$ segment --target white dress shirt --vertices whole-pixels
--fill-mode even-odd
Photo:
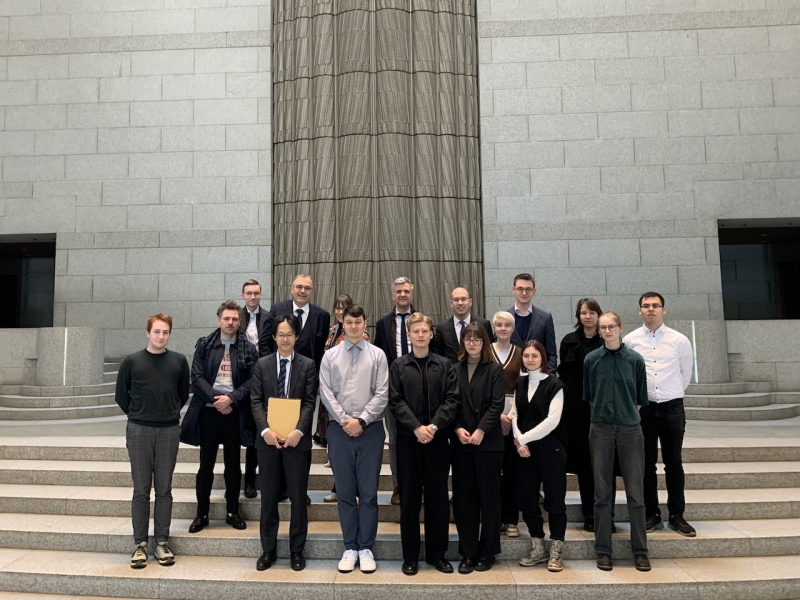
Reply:
[[[686,336],[662,324],[655,332],[643,326],[633,331],[623,338],[623,343],[631,349],[643,356],[646,366],[648,397],[649,401],[657,403],[682,398],[691,380],[693,364],[693,353],[691,344]]]
[[[551,401],[549,407],[548,416],[533,428],[523,434],[518,427],[518,417],[515,404],[513,403],[508,416],[512,419],[513,436],[518,439],[520,445],[527,445],[528,443],[542,439],[550,433],[559,425],[563,409],[563,404],[564,400],[563,389],[560,389],[556,394]],[[530,402],[539,386],[539,382],[549,376],[538,371],[532,372],[528,372],[528,387],[527,396],[528,402]]]
[[[296,305],[293,300],[292,304],[293,310],[293,314],[296,318],[297,314],[296,311],[301,310],[303,314],[302,318],[301,331],[305,326],[307,322],[310,312],[310,304],[307,303],[304,307],[300,307]]]
[[[396,358],[400,358],[403,354],[401,342],[401,335],[402,328],[407,327],[407,323],[412,313],[410,311],[406,313],[398,313],[395,308],[395,320],[396,324],[395,339]],[[406,339],[407,337],[407,353],[411,352],[411,341],[407,331]],[[402,320],[402,315],[406,314],[405,321]]]
[[[457,340],[461,340],[461,331],[462,327],[458,324],[463,320],[464,324],[463,328],[467,326],[472,322],[471,315],[472,314],[468,314],[464,319],[460,319],[454,315],[453,319],[454,327],[456,332],[456,336]]]

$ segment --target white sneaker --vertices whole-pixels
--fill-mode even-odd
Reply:
[[[376,571],[377,567],[374,557],[370,549],[363,549],[358,552],[359,563],[361,572],[366,573],[372,573]]]
[[[352,572],[354,570],[359,559],[359,552],[355,550],[345,550],[338,564],[338,568],[339,572],[346,573]]]

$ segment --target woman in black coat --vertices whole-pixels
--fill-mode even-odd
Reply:
[[[505,446],[499,420],[505,406],[505,387],[502,367],[494,361],[490,340],[483,326],[474,321],[464,329],[459,351],[459,361],[456,366],[459,385],[460,399],[451,447],[454,518],[459,536],[459,553],[463,556],[458,568],[459,573],[468,574],[474,570],[485,571],[492,567],[496,555],[500,553],[500,529],[501,525],[500,496],[500,479]]]
[[[558,375],[565,387],[565,403],[563,411],[562,422],[566,432],[567,450],[567,472],[576,474],[578,480],[585,531],[594,532],[594,483],[589,446],[590,408],[589,404],[583,400],[583,369],[585,356],[602,345],[602,340],[597,329],[599,317],[603,314],[598,302],[592,298],[583,298],[578,301],[575,314],[576,318],[575,330],[564,337],[560,343]]]

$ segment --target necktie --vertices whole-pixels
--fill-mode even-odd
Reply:
[[[466,324],[465,326],[465,321],[461,320],[458,322],[460,327],[459,338],[459,342],[463,339],[464,331]]]
[[[280,367],[278,381],[278,391],[279,397],[287,398],[286,389],[286,374],[288,359],[282,358],[280,360]]]
[[[401,356],[408,354],[408,345],[407,332],[405,323],[409,313],[400,314],[401,318]]]
[[[296,315],[298,320],[300,329],[302,330],[303,324],[303,310],[298,308],[295,312]]]
[[[249,313],[250,317],[246,333],[248,340],[255,345],[258,345],[258,340],[257,321],[255,313]]]

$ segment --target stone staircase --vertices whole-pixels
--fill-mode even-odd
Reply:
[[[693,420],[722,421],[767,421],[792,418],[800,415],[800,392],[773,392],[771,382],[732,382],[730,383],[704,384],[694,384],[690,385],[684,400],[687,418]]]

